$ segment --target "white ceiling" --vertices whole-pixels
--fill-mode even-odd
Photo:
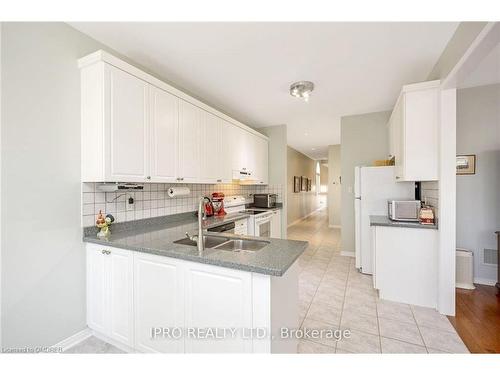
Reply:
[[[469,75],[461,82],[459,82],[459,87],[464,88],[480,86],[500,83],[500,44],[497,44],[491,51],[479,64],[473,72]]]
[[[402,84],[425,80],[456,28],[458,23],[128,23],[87,23],[70,23],[76,28],[149,69],[175,86],[184,90],[233,117],[253,127],[259,127],[286,124],[288,128],[288,144],[315,159],[327,158],[327,145],[340,143],[340,116],[392,109]],[[316,87],[308,104],[289,95],[289,84],[299,80],[314,81]]]

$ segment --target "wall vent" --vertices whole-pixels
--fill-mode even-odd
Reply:
[[[498,252],[496,249],[492,249],[484,248],[483,251],[483,263],[486,265],[497,265],[498,263]]]

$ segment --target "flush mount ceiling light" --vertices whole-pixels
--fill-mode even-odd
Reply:
[[[290,95],[294,96],[295,97],[304,99],[307,102],[309,99],[309,97],[314,88],[314,86],[313,82],[307,81],[300,81],[293,83],[290,87]]]

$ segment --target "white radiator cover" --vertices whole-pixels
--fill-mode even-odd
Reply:
[[[473,282],[474,278],[473,271],[473,252],[466,249],[456,248],[456,287],[464,289],[475,289]]]

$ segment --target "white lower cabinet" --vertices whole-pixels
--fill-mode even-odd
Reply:
[[[178,261],[170,258],[147,254],[136,253],[134,257],[134,293],[135,319],[135,349],[142,352],[181,353],[184,352],[184,338],[177,336],[184,326],[184,300],[183,273],[182,264]]]
[[[377,226],[372,226],[372,248],[374,252],[374,287],[379,290],[379,298],[387,300],[433,308],[437,308],[438,272],[438,231],[433,229],[426,229]]]
[[[235,222],[235,226],[234,233],[237,235],[248,235],[248,219],[241,219],[243,220],[238,220]]]
[[[186,338],[185,345],[186,352],[193,353],[223,353],[234,352],[239,353],[252,352],[252,340],[246,339],[242,335],[244,329],[252,328],[252,284],[251,273],[194,263],[186,265],[185,278],[185,323],[190,331]],[[200,338],[199,335],[211,334],[207,329],[214,329],[214,334],[225,335],[223,339],[209,336]],[[232,329],[236,330],[234,336],[230,333]]]
[[[273,213],[271,221],[271,238],[282,238],[281,233],[281,210],[274,210]]]
[[[89,327],[127,346],[132,347],[134,343],[133,321],[134,317],[133,294],[133,252],[90,244],[87,247],[87,323]]]
[[[298,276],[295,265],[282,277],[276,277],[160,256],[92,244],[87,244],[87,325],[101,338],[130,351],[169,353],[204,353],[295,352],[293,340],[273,342],[269,336],[255,338],[250,335],[257,329],[266,332],[276,331],[283,326],[298,329],[298,300],[297,295]],[[286,296],[282,291],[276,291],[277,285],[296,294]]]

